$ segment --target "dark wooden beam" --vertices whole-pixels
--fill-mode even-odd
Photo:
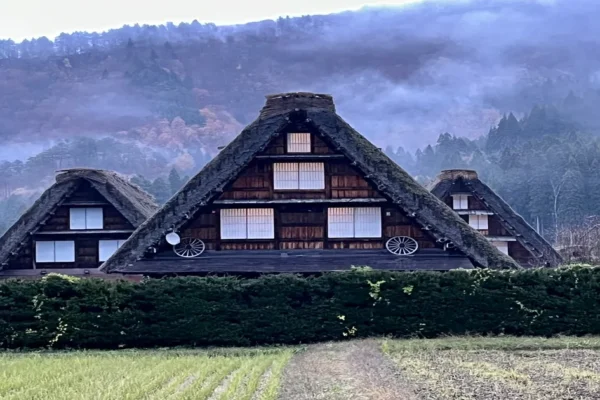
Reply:
[[[39,231],[33,234],[36,236],[46,236],[59,235],[63,236],[74,235],[72,236],[79,235],[89,235],[116,234],[129,234],[133,233],[133,230],[69,230],[67,231]]]
[[[111,204],[105,201],[69,201],[67,202],[62,203],[63,206],[107,206]]]
[[[317,161],[333,159],[342,159],[346,156],[339,154],[308,154],[296,154],[274,155],[262,155],[256,156],[256,159],[265,159],[279,161],[299,161],[303,160],[310,161]]]
[[[265,205],[288,204],[351,204],[388,203],[387,199],[383,198],[336,198],[332,199],[286,199],[264,200],[217,200],[212,203],[216,205]]]

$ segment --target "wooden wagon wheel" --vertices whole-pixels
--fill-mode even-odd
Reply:
[[[386,243],[386,247],[389,252],[396,255],[410,255],[415,253],[418,249],[418,242],[411,237],[403,236],[396,236],[389,239]]]
[[[203,241],[197,238],[185,237],[187,238],[182,238],[179,244],[173,246],[173,251],[179,256],[185,258],[192,258],[197,257],[203,253],[205,249],[205,245]]]

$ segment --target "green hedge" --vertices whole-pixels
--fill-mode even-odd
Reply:
[[[362,270],[305,278],[291,275],[265,276],[258,279],[241,279],[229,277],[179,278],[145,281],[141,283],[50,276],[38,281],[5,281],[0,284],[0,348],[55,347],[109,348],[166,346],[286,344],[382,335],[431,337],[449,334],[577,335],[600,334],[600,268],[572,267],[568,268],[512,271],[495,271],[491,270],[405,273]]]

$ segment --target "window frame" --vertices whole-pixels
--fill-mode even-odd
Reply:
[[[469,209],[469,199],[470,195],[468,194],[464,194],[460,193],[462,194],[453,194],[452,196],[453,202],[452,207],[453,209],[458,211],[467,210]],[[465,201],[466,207],[463,208],[463,200]],[[456,206],[457,202],[459,205],[458,209]]]
[[[41,263],[39,264],[50,263],[54,264],[61,263],[76,263],[76,248],[74,240],[36,240],[35,243],[35,256],[34,254],[35,263]],[[38,258],[39,250],[39,244],[47,244],[52,243],[53,259],[52,261],[42,260],[41,262]],[[69,259],[61,259],[57,260],[57,250],[56,245],[57,243],[70,244],[70,251],[72,248],[72,257],[69,257]]]
[[[468,222],[470,226],[474,229],[479,230],[489,230],[489,216],[486,214],[470,214],[468,217]],[[481,221],[485,219],[485,227],[481,227]],[[474,226],[473,221],[473,220],[477,220],[477,226]]]
[[[492,244],[501,252],[506,255],[509,255],[509,242],[507,241],[492,241]],[[506,252],[502,251],[501,247],[506,249]],[[497,245],[499,244],[503,245],[501,246]]]
[[[103,207],[70,207],[69,210],[69,230],[77,231],[92,230],[104,230],[104,211]],[[88,225],[91,225],[88,220],[88,214],[89,210],[99,210],[100,222],[100,227],[93,227],[89,228]],[[76,209],[79,213],[83,209],[84,227],[73,227],[73,220],[74,222],[73,214]]]
[[[327,239],[379,239],[383,238],[383,226],[382,207],[327,207]],[[332,223],[337,223],[332,221],[332,216],[329,211],[336,209],[347,210],[352,210],[352,235],[341,235],[331,236],[331,231],[336,229],[332,229]],[[378,216],[377,220],[378,234],[377,236],[373,235],[363,235],[357,236],[357,225],[359,221],[357,219],[357,214],[361,210],[377,210]],[[347,224],[350,222],[336,222],[339,224]],[[369,215],[364,214],[368,219]]]
[[[275,162],[273,165],[273,172],[272,179],[274,191],[293,191],[320,192],[324,191],[326,187],[325,170],[325,162]],[[306,180],[302,181],[301,177],[311,173],[320,173],[320,180],[318,183],[323,187],[317,188],[305,188],[301,187],[301,182],[307,182]],[[282,174],[286,173],[291,174],[295,174],[295,186],[287,188],[277,187],[277,182],[282,183],[281,179],[277,180],[278,173]],[[296,166],[296,169],[282,170],[277,171],[277,166],[285,166],[283,165]],[[302,166],[308,166],[311,165],[317,165],[321,167],[320,169],[315,171],[308,169],[302,169]],[[294,182],[291,180],[286,180],[283,182]],[[315,181],[307,181],[311,183]]]
[[[223,208],[219,210],[219,236],[220,240],[227,241],[249,240],[256,241],[265,240],[270,241],[275,239],[275,208]],[[244,211],[243,215],[244,221],[244,236],[238,236],[234,237],[229,235],[225,238],[223,234],[224,220],[224,212],[231,211],[235,211]],[[271,212],[267,215],[254,215],[251,217],[266,217],[270,223],[270,229],[267,236],[261,237],[255,234],[253,237],[249,237],[251,232],[249,221],[249,215],[251,211],[266,210]],[[237,225],[241,225],[238,221]]]
[[[313,140],[311,132],[287,132],[285,139],[285,154],[309,154],[313,153]],[[294,143],[291,139],[291,135],[308,135],[308,151],[296,151],[290,150],[290,144],[296,144],[304,145],[307,143],[302,142],[298,142]]]
[[[127,239],[102,239],[98,240],[98,262],[104,262],[117,251]],[[117,246],[115,250],[107,257],[104,259],[102,259],[101,252],[101,243],[104,242],[117,242]]]

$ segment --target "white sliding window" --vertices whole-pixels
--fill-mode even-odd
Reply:
[[[279,190],[294,189],[298,189],[299,182],[299,167],[298,163],[274,163],[274,189]]]
[[[468,201],[469,195],[463,194],[459,194],[455,195],[452,195],[453,199],[453,209],[458,210],[467,210],[468,208]]]
[[[488,230],[488,215],[469,215],[469,225],[475,229],[482,230]]]
[[[99,229],[103,229],[103,208],[70,208],[70,229],[73,230]]]
[[[274,239],[274,210],[269,208],[264,209],[223,209],[220,211],[221,227],[221,239]]]
[[[36,241],[36,254],[35,256],[36,262],[43,263],[74,262],[75,260],[75,246],[74,241]]]
[[[311,133],[287,133],[287,153],[311,153]]]
[[[99,240],[99,261],[102,262],[106,261],[113,254],[117,251],[117,249],[121,247],[125,240]]]
[[[382,228],[381,223],[381,208],[375,207],[330,207],[328,210],[328,238],[377,238],[381,237]]]
[[[274,163],[274,190],[292,190],[296,189],[303,190],[320,190],[325,188],[324,167],[324,163]]]
[[[502,241],[494,241],[491,243],[503,253],[507,255],[508,255],[508,242]]]

